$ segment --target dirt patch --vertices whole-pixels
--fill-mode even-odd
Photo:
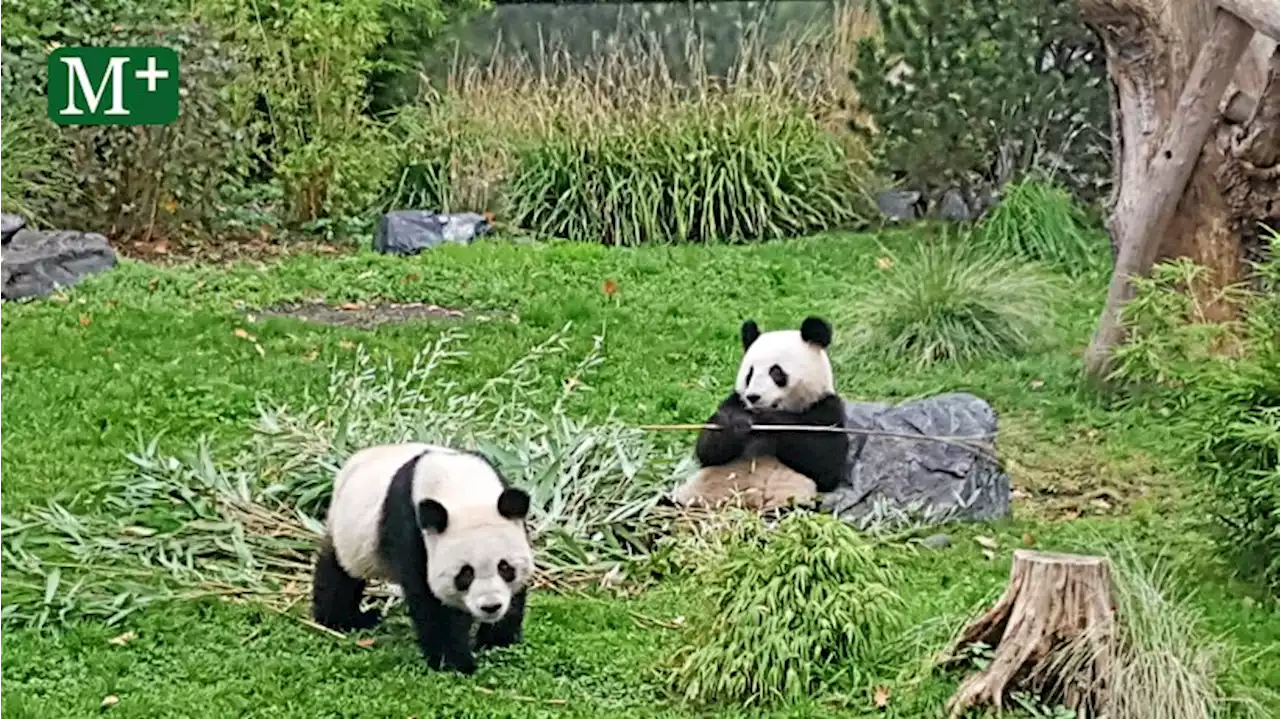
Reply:
[[[380,304],[357,302],[334,306],[318,301],[297,303],[285,303],[261,310],[258,314],[263,316],[290,317],[330,325],[372,329],[382,324],[432,319],[462,319],[467,315],[461,310],[421,303],[409,303],[405,304],[389,303]]]
[[[1049,519],[1073,519],[1083,516],[1110,516],[1127,514],[1137,502],[1149,502],[1162,507],[1174,506],[1181,497],[1181,488],[1176,479],[1162,471],[1154,458],[1138,451],[1112,451],[1101,431],[1087,428],[1073,428],[1053,437],[1036,437],[1030,422],[1007,421],[1002,417],[1000,451],[1012,480],[1014,501],[1027,516]]]

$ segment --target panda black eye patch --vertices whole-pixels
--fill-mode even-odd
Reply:
[[[777,387],[784,387],[787,385],[789,378],[787,373],[778,365],[773,365],[769,371],[770,376]]]
[[[750,367],[746,376],[745,380],[745,384],[749,385],[754,374],[754,367]]]
[[[469,565],[464,565],[455,576],[454,581],[455,588],[460,592],[465,592],[470,586],[474,580],[475,572],[473,568]]]
[[[500,560],[498,564],[498,573],[504,582],[511,583],[515,578],[515,569],[505,560]]]

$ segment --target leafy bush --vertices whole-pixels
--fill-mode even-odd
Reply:
[[[1206,323],[1203,314],[1206,269],[1184,259],[1155,266],[1150,278],[1135,278],[1136,298],[1124,309],[1131,342],[1117,350],[1113,378],[1129,383],[1136,391],[1130,401],[1145,402],[1175,423],[1186,440],[1185,461],[1207,480],[1214,509],[1224,533],[1224,548],[1242,558],[1244,572],[1261,578],[1273,592],[1280,594],[1280,260],[1274,255],[1280,235],[1271,232],[1271,258],[1257,266],[1264,289],[1249,293],[1243,285],[1227,288],[1209,300],[1233,306],[1243,320],[1229,323]]]
[[[1091,32],[1079,21],[1075,2],[1029,2],[1016,0],[872,0],[882,33],[865,41],[857,59],[856,80],[861,104],[875,117],[876,154],[886,170],[912,188],[925,189],[987,181],[999,184],[1040,163],[1055,166],[1070,189],[1095,194],[1109,179],[1108,140],[1093,128],[1107,128],[1110,121],[1108,94],[1101,50]]]
[[[54,187],[32,208],[58,224],[123,235],[234,227],[237,213],[269,216],[280,223],[313,231],[356,217],[367,225],[390,180],[392,159],[379,122],[368,111],[371,96],[380,93],[374,79],[404,72],[407,58],[400,42],[419,48],[454,19],[477,8],[481,0],[290,0],[263,5],[222,0],[183,2],[60,3],[36,0],[15,6],[5,19],[5,99],[40,101],[44,93],[44,58],[50,44],[97,45],[161,44],[177,48],[182,58],[182,113],[174,125],[148,128],[84,127],[58,129],[57,169],[78,179],[75,187]]]
[[[995,253],[1054,264],[1073,275],[1103,268],[1110,260],[1106,235],[1090,227],[1086,215],[1070,194],[1059,186],[1028,177],[1006,186],[1001,200],[982,221],[975,232],[975,239],[978,244]]]
[[[672,676],[675,689],[686,700],[701,704],[723,701],[762,706],[807,698],[826,685],[862,685],[904,623],[904,603],[894,590],[903,583],[900,571],[890,565],[852,528],[830,515],[797,511],[787,515],[770,531],[761,520],[740,523],[738,532],[727,540],[722,560],[707,564],[699,571],[707,606],[694,616],[683,633]]]
[[[866,217],[865,177],[838,142],[802,111],[762,98],[740,97],[717,103],[690,104],[664,116],[653,116],[636,123],[622,123],[601,133],[570,133],[551,137],[521,154],[509,188],[513,222],[536,232],[611,245],[632,245],[647,242],[695,242],[773,239],[847,226]]]
[[[888,256],[882,259],[882,272],[841,323],[856,327],[848,347],[857,353],[874,352],[912,358],[918,367],[944,360],[966,361],[984,357],[1014,354],[1024,351],[1047,332],[1052,325],[1052,298],[1057,288],[1033,264],[976,251],[949,239],[936,244],[924,244],[902,257]]]

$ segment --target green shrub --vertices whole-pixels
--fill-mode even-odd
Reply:
[[[1079,19],[1076,3],[1000,0],[872,0],[882,33],[865,41],[858,55],[855,78],[862,107],[873,115],[877,132],[874,150],[885,171],[916,190],[984,181],[1000,183],[1031,167],[1051,164],[1073,191],[1094,194],[1110,179],[1109,144],[1099,130],[1109,127],[1110,108],[1101,47]]]
[[[855,530],[829,515],[796,511],[787,515],[770,531],[760,519],[745,524],[727,542],[722,561],[710,563],[699,572],[707,606],[696,614],[682,634],[682,646],[675,655],[674,688],[684,699],[700,705],[720,701],[760,706],[809,698],[824,686],[865,684],[904,622],[903,601],[894,591],[903,582],[900,571],[886,564]]]
[[[737,96],[718,102],[692,102],[630,122],[618,122],[609,128],[555,133],[521,151],[507,190],[512,221],[531,231],[576,240],[616,245],[682,242],[745,241],[781,238],[852,225],[867,217],[866,173],[858,158],[850,157],[840,142],[799,107],[763,97]]]
[[[920,367],[944,360],[966,361],[985,357],[1016,354],[1025,350],[1052,328],[1052,301],[1056,288],[1035,265],[974,250],[949,239],[936,243],[923,244],[901,257],[890,256],[883,259],[882,272],[860,301],[856,302],[843,323],[856,328],[848,348],[856,353],[875,352],[910,358]]]
[[[46,222],[44,211],[69,185],[69,178],[56,162],[57,138],[53,125],[45,121],[30,104],[21,107],[7,104],[4,122],[0,124],[0,188],[0,208],[3,212],[20,214],[37,224]]]
[[[452,21],[479,7],[483,0],[288,0],[268,4],[220,0],[102,3],[35,0],[14,5],[4,18],[4,101],[44,102],[44,58],[50,45],[125,45],[160,44],[177,48],[182,58],[182,113],[174,125],[148,128],[84,127],[57,129],[56,170],[76,178],[75,186],[53,186],[32,196],[31,210],[57,224],[101,231],[117,236],[226,229],[248,215],[254,231],[263,219],[307,230],[349,227],[352,217],[368,225],[390,182],[393,157],[381,123],[369,113],[370,97],[380,93],[375,76],[386,78],[405,71],[413,55]]]
[[[1135,278],[1136,298],[1126,306],[1124,317],[1130,332],[1130,343],[1117,349],[1114,376],[1137,390],[1130,401],[1147,403],[1175,423],[1186,443],[1184,458],[1188,465],[1207,480],[1206,488],[1224,534],[1224,549],[1239,556],[1244,574],[1260,578],[1275,593],[1280,594],[1280,259],[1275,257],[1278,235],[1271,233],[1271,258],[1257,267],[1264,289],[1253,294],[1240,286],[1226,288],[1216,300],[1234,305],[1244,320],[1225,324],[1203,322],[1200,300],[1183,290],[1202,285],[1206,270],[1184,259],[1155,266],[1150,278]]]
[[[1050,263],[1074,274],[1092,271],[1104,267],[1109,261],[1109,247],[1105,233],[1091,230],[1085,214],[1069,193],[1059,186],[1028,177],[1005,187],[1002,199],[980,223],[974,236],[977,243],[994,253]]]

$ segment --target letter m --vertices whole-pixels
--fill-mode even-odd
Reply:
[[[89,113],[96,113],[107,87],[111,87],[111,106],[102,114],[109,115],[128,115],[129,111],[123,106],[123,69],[130,59],[126,57],[112,57],[96,91],[93,89],[82,59],[77,57],[64,57],[60,60],[67,66],[67,88],[68,94],[67,105],[60,113],[66,115],[81,115],[85,113],[76,104],[77,87],[84,94]]]

